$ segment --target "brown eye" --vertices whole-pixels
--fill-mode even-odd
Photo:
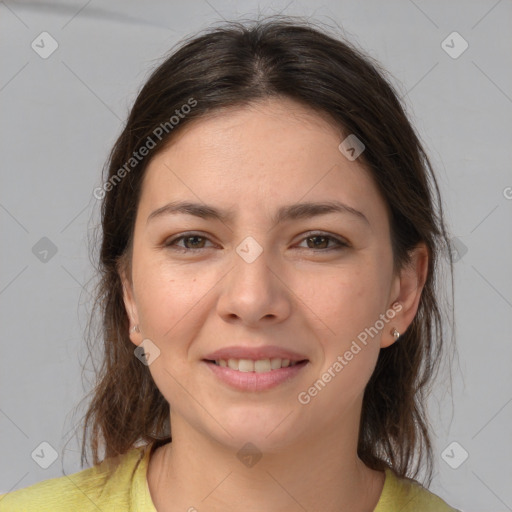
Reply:
[[[319,233],[321,234],[312,234],[302,240],[306,241],[308,249],[314,249],[326,251],[348,247],[348,244],[342,240],[330,235]]]
[[[168,247],[174,250],[175,249],[179,251],[191,251],[206,248],[205,244],[208,239],[202,235],[196,234],[186,234],[175,238],[165,243],[165,247]],[[179,245],[177,244],[183,240],[183,245]]]
[[[193,249],[202,248],[204,245],[205,240],[204,237],[193,235],[195,236],[183,237],[183,238],[186,249],[187,248]],[[190,243],[190,247],[187,246],[187,243]]]
[[[309,248],[320,249],[326,249],[329,243],[329,237],[328,237],[317,235],[310,237],[307,238]],[[313,242],[310,246],[309,242],[311,241]]]

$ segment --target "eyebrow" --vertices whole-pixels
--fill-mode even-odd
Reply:
[[[336,200],[322,202],[306,202],[287,205],[280,207],[276,214],[271,220],[273,226],[290,220],[307,218],[332,213],[340,213],[352,215],[370,225],[366,216],[360,211],[341,202]],[[233,221],[234,217],[234,211],[230,210],[222,210],[206,204],[197,203],[186,201],[173,201],[155,210],[148,216],[146,224],[156,218],[166,215],[186,214],[206,219],[218,220],[224,223],[229,223]]]

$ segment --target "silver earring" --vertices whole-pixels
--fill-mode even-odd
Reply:
[[[394,327],[391,331],[391,334],[394,336],[395,340],[395,341],[399,339],[400,335],[399,331],[395,328]]]
[[[140,332],[139,326],[138,325],[134,325],[130,330],[130,333],[136,332]]]

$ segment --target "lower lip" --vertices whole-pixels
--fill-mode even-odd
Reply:
[[[215,363],[207,361],[203,361],[218,378],[235,389],[245,391],[261,391],[273,388],[295,377],[310,361],[304,361],[296,364],[296,365],[260,373],[254,372],[243,372],[226,367],[216,365]]]

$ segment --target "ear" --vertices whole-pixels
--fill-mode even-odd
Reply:
[[[400,304],[401,308],[390,323],[391,327],[384,334],[381,339],[381,348],[388,347],[396,341],[392,333],[395,328],[401,335],[405,332],[412,322],[417,312],[422,291],[428,275],[429,254],[428,249],[425,243],[421,242],[410,253],[410,262],[403,267],[395,278],[393,289],[393,293],[391,302]],[[393,309],[397,311],[396,305]]]
[[[138,346],[141,342],[141,336],[139,326],[139,321],[136,303],[134,297],[132,281],[127,272],[126,265],[121,262],[118,266],[118,271],[122,285],[123,293],[123,300],[129,321],[129,336],[131,341]],[[136,325],[139,330],[132,330]]]

